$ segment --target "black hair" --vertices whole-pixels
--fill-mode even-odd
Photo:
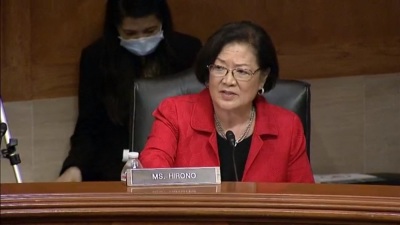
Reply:
[[[123,19],[127,17],[138,18],[145,17],[151,15],[155,15],[159,19],[162,24],[164,35],[168,36],[173,30],[172,20],[169,7],[166,0],[108,0],[107,2],[105,19],[104,24],[103,36],[116,39],[118,35],[117,27],[122,24]]]
[[[254,49],[257,62],[261,72],[265,73],[270,70],[264,86],[263,86],[266,93],[273,88],[279,76],[279,67],[275,48],[271,39],[267,32],[260,26],[248,21],[237,22],[229,23],[223,26],[212,35],[209,37],[204,46],[199,53],[195,68],[195,72],[198,80],[205,85],[209,80],[209,71],[207,67],[208,65],[213,64],[223,48],[228,44],[233,43],[246,43],[251,45]]]

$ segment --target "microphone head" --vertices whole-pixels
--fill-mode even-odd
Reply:
[[[7,129],[7,125],[6,124],[1,122],[0,125],[0,138],[2,138],[5,133],[6,133]],[[1,142],[1,139],[0,140]]]
[[[234,147],[236,146],[236,141],[234,133],[230,130],[228,130],[225,135],[230,144]]]
[[[0,130],[5,132],[7,129],[7,124],[6,123],[0,122]]]

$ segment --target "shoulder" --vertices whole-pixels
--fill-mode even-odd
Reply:
[[[181,33],[177,32],[172,32],[168,38],[168,42],[169,44],[174,50],[176,52],[179,54],[196,55],[199,51],[201,49],[202,45],[201,41],[197,38],[196,37]]]
[[[171,97],[164,100],[160,105],[155,115],[161,115],[166,118],[173,124],[177,124],[177,126],[182,128],[190,126],[194,129],[202,130],[208,132],[213,130],[213,112],[211,100],[208,89],[203,89],[202,91],[196,94],[190,94]]]
[[[192,117],[195,109],[199,104],[203,110],[213,106],[207,101],[210,101],[206,89],[205,89],[198,93],[179,95],[166,98],[160,103],[158,107],[158,111],[162,112],[166,112],[175,114],[180,117]]]
[[[280,106],[269,103],[268,104],[270,109],[274,114],[277,117],[283,119],[291,118],[297,116],[297,114],[287,109]]]
[[[185,95],[181,95],[169,97],[165,99],[160,103],[159,108],[163,110],[167,109],[178,108],[179,108],[179,112],[180,110],[184,110],[190,108],[197,102],[199,95],[200,94],[187,94]]]
[[[196,47],[201,47],[201,41],[197,38],[193,36],[186,34],[178,32],[172,32],[169,38],[170,38],[169,40],[172,45],[177,46],[186,45]]]
[[[189,124],[190,119],[196,100],[198,94],[191,94],[187,95],[184,95],[169,97],[161,101],[156,110],[154,111],[153,116],[157,119],[167,121],[172,124]]]
[[[85,81],[81,79],[89,79],[89,82],[94,79],[101,73],[100,68],[101,54],[103,54],[103,44],[100,38],[94,42],[82,49],[80,57],[80,63],[79,61],[81,82]]]
[[[257,108],[259,108],[256,113],[260,113],[270,121],[273,120],[279,126],[277,127],[282,127],[287,128],[293,126],[302,126],[299,118],[297,114],[294,112],[280,106],[273,104],[269,103],[265,98],[260,96],[257,101]]]
[[[104,49],[104,43],[102,39],[100,38],[90,44],[84,48],[82,50],[82,56],[97,56],[97,57],[101,54]]]

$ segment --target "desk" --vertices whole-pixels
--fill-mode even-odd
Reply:
[[[45,183],[1,184],[1,224],[99,224],[103,225],[132,224],[243,224],[400,224],[400,187],[392,186],[385,186],[318,184],[250,183],[223,183],[219,185],[178,187],[180,186],[134,188],[125,186],[119,182],[85,182],[83,183]]]

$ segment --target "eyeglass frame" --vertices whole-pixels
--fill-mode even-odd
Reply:
[[[223,75],[216,75],[216,77],[225,77],[230,71],[232,75],[236,80],[243,81],[249,81],[253,78],[255,73],[259,72],[261,68],[256,69],[254,72],[252,70],[248,69],[239,68],[229,69],[223,66],[218,65],[214,64],[210,64],[206,66],[211,74],[212,72],[213,67],[217,66],[221,68],[219,69],[225,69],[226,71],[227,72]],[[244,80],[245,79],[237,79],[234,72],[238,70],[240,70],[239,69],[250,73],[249,78]],[[215,77],[215,74],[214,75]]]

